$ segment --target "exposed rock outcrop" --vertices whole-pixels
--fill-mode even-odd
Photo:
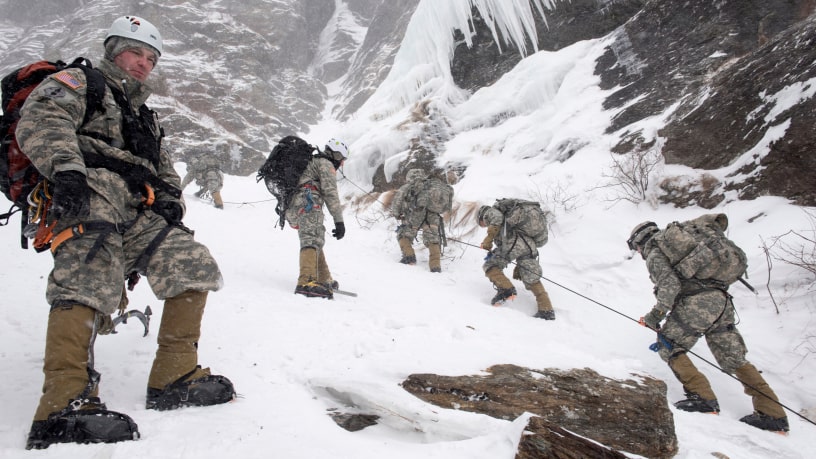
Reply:
[[[666,458],[674,456],[678,450],[673,421],[665,396],[667,388],[662,381],[642,376],[623,381],[607,378],[589,369],[560,370],[556,369],[535,370],[511,365],[496,365],[486,370],[487,376],[442,376],[430,374],[412,374],[402,384],[403,388],[421,399],[441,407],[481,413],[502,419],[513,420],[527,411],[541,417],[531,419],[529,427],[533,434],[524,438],[517,457],[535,458],[564,457],[616,457],[612,451],[606,456],[599,455],[599,451],[592,449],[572,436],[562,436],[562,429],[590,439],[617,450],[654,458]],[[555,454],[561,449],[574,452],[572,456]]]

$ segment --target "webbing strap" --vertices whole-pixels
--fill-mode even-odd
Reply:
[[[134,265],[133,271],[137,273],[144,273],[151,258],[158,248],[158,247],[164,240],[172,229],[179,226],[169,224],[159,232],[153,239],[142,254],[138,258]]]
[[[51,250],[54,254],[57,247],[64,242],[74,237],[81,236],[86,233],[98,232],[99,236],[85,258],[85,263],[90,263],[101,248],[107,236],[111,233],[123,234],[133,226],[139,217],[131,221],[119,224],[103,221],[96,221],[81,223],[65,229],[54,237],[51,244]],[[133,282],[128,278],[130,290],[138,280],[138,273],[145,272],[150,259],[172,229],[177,228],[189,232],[191,231],[182,225],[175,225],[169,224],[159,231],[136,261],[131,275],[135,274]]]
[[[101,221],[82,223],[67,228],[55,235],[52,240],[50,249],[52,253],[55,253],[57,248],[64,242],[74,237],[80,236],[87,232],[91,231],[107,229],[110,226],[116,227],[113,223]]]
[[[81,236],[87,233],[99,233],[99,236],[91,249],[85,259],[85,263],[90,263],[101,248],[107,235],[113,232],[123,234],[136,223],[136,219],[131,221],[117,224],[105,221],[93,221],[78,224],[65,229],[52,238],[51,247],[51,253],[55,253],[57,248],[63,243],[71,238]]]

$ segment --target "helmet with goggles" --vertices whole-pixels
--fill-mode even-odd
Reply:
[[[630,250],[635,250],[642,249],[645,244],[659,231],[659,229],[656,223],[651,221],[647,221],[636,226],[632,231],[627,243]]]

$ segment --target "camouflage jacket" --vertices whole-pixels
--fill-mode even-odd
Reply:
[[[301,176],[298,185],[303,186],[310,185],[314,187],[312,193],[323,200],[333,218],[334,223],[343,222],[342,207],[339,196],[336,178],[336,170],[330,160],[322,157],[315,157],[310,161]]]
[[[130,192],[126,183],[117,173],[101,168],[86,168],[82,152],[86,151],[144,166],[162,180],[175,187],[179,187],[180,180],[166,151],[162,149],[157,168],[148,160],[123,149],[125,144],[122,133],[122,113],[109,88],[105,90],[104,110],[98,110],[84,126],[80,126],[85,113],[87,84],[84,72],[78,69],[68,69],[49,77],[32,92],[24,105],[16,131],[16,135],[22,149],[42,175],[53,180],[55,173],[66,171],[77,171],[87,176],[89,188],[100,197],[92,198],[91,219],[118,222],[131,220],[137,215],[142,196]],[[108,86],[116,87],[126,92],[136,113],[152,92],[148,86],[132,78],[110,61],[102,60],[97,67],[104,75]],[[177,200],[165,193],[156,191],[156,200]],[[158,135],[159,127],[157,119],[152,131]],[[111,139],[106,143],[101,138]]]
[[[654,285],[654,292],[657,302],[655,307],[665,313],[671,310],[678,297],[684,289],[683,282],[676,272],[668,258],[657,246],[653,237],[642,250],[651,281]]]

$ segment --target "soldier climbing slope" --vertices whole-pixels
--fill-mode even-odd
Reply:
[[[429,250],[429,268],[431,272],[441,273],[441,260],[442,248],[445,244],[444,235],[444,222],[441,214],[451,210],[453,190],[451,186],[434,177],[429,177],[420,169],[410,169],[406,176],[406,183],[397,192],[391,206],[392,213],[400,222],[397,232],[397,239],[401,250],[402,256],[400,263],[412,265],[416,263],[416,257],[412,244],[419,231],[422,231],[423,243]]]
[[[512,275],[514,279],[521,280],[526,289],[534,294],[538,310],[534,317],[549,320],[555,320],[555,314],[549,297],[541,281],[542,269],[538,259],[538,247],[542,247],[548,241],[548,233],[546,216],[537,202],[514,199],[500,199],[492,206],[483,206],[478,210],[477,218],[479,226],[487,228],[487,234],[480,247],[489,251],[483,266],[484,273],[492,283],[497,292],[490,302],[494,307],[515,298],[517,292],[511,281],[504,275],[503,270],[510,262],[517,262]]]
[[[310,297],[333,298],[333,290],[339,286],[333,279],[324,254],[325,232],[323,206],[327,206],[334,221],[332,236],[339,240],[345,236],[345,229],[336,178],[336,172],[343,164],[348,154],[348,149],[344,143],[336,139],[330,139],[326,144],[323,152],[313,156],[300,176],[297,190],[293,196],[285,212],[285,217],[290,226],[297,229],[300,243],[299,272],[295,293]]]
[[[202,198],[206,193],[212,197],[214,208],[223,209],[224,205],[221,193],[223,187],[224,175],[220,168],[220,164],[217,157],[213,155],[207,155],[203,154],[196,157],[188,163],[188,170],[181,184],[182,190],[194,180],[199,187],[198,191],[194,193],[196,197]]]
[[[743,384],[745,393],[752,397],[754,412],[739,420],[763,430],[785,432],[789,430],[787,417],[775,394],[755,366],[746,360],[747,349],[743,339],[736,327],[734,305],[727,288],[746,270],[745,255],[723,235],[729,223],[725,214],[708,214],[683,224],[673,223],[661,231],[654,222],[645,222],[635,227],[627,243],[630,249],[639,253],[645,261],[652,282],[657,303],[641,320],[641,324],[657,331],[657,347],[660,357],[666,362],[683,386],[687,398],[674,403],[675,408],[689,412],[720,413],[719,404],[707,378],[696,368],[686,353],[704,336],[709,348],[723,371],[736,377]],[[722,258],[715,252],[722,252]]]

